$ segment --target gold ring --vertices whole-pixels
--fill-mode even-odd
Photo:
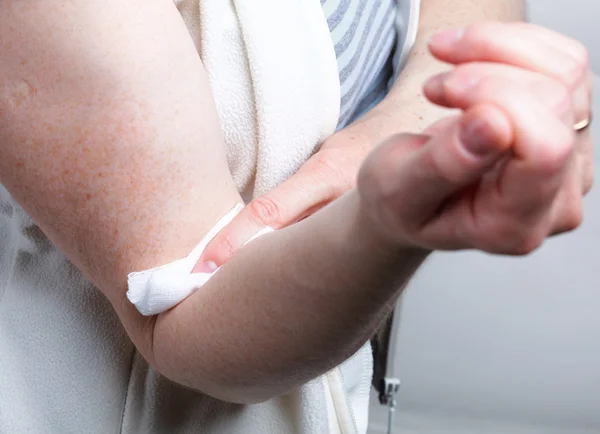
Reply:
[[[576,123],[573,127],[574,131],[578,133],[583,131],[589,127],[591,123],[592,119],[592,117],[591,112],[589,117],[581,121]]]

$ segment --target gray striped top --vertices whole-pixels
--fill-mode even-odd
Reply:
[[[340,78],[341,92],[340,116],[338,128],[342,128],[368,110],[382,99],[388,91],[388,84],[393,74],[392,56],[396,40],[396,29],[394,24],[397,4],[397,0],[320,0],[329,26],[337,58]]]

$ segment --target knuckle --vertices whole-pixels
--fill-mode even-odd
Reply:
[[[493,92],[494,86],[497,80],[488,76],[477,70],[474,66],[468,65],[461,65],[448,72],[446,78],[441,85],[442,92],[449,102],[453,104],[463,105],[465,102],[470,100],[470,96],[477,95],[486,96]]]
[[[249,210],[252,217],[259,225],[273,225],[280,222],[282,214],[281,207],[277,201],[268,196],[262,196],[251,201],[249,205]]]
[[[492,96],[497,95],[499,88],[506,85],[506,81],[500,78],[491,76],[485,76],[477,78],[473,75],[472,75],[464,80],[469,80],[471,84],[472,82],[471,91],[473,95],[478,95],[484,99],[488,99]]]
[[[564,231],[572,231],[580,227],[583,221],[583,214],[581,209],[573,209],[566,213],[562,227],[563,227]]]
[[[555,79],[550,79],[549,85],[545,87],[544,92],[550,103],[552,111],[561,118],[569,113],[572,108],[572,91],[562,82]]]
[[[566,202],[565,209],[560,213],[558,221],[558,232],[566,232],[575,230],[583,223],[583,213],[581,197],[579,193],[577,193],[572,195],[574,198]]]
[[[478,91],[483,95],[493,95],[496,87],[498,83],[498,79],[494,77],[489,77],[489,76],[481,79],[479,83],[477,84],[476,89]]]
[[[578,43],[573,45],[573,49],[569,56],[565,55],[560,63],[560,67],[557,76],[569,89],[574,89],[582,80],[586,76],[589,65],[589,56],[587,50]]]
[[[236,252],[237,248],[230,235],[226,235],[222,237],[222,238],[219,244],[219,248],[215,252],[214,257],[214,261],[218,264],[223,264],[229,260]]]
[[[481,70],[475,63],[469,63],[467,64],[462,64],[447,72],[447,75],[441,86],[443,94],[450,98],[454,98],[463,93],[465,88],[465,84],[468,85],[468,89],[478,90],[488,78],[487,76],[483,75]]]
[[[495,23],[487,22],[483,22],[481,23],[473,24],[466,29],[463,38],[467,45],[474,48],[487,49],[491,42],[494,31]]]
[[[537,236],[531,235],[522,239],[522,241],[516,245],[512,253],[513,255],[518,256],[524,256],[528,255],[532,253],[540,247],[543,243],[546,237],[544,236]]]
[[[539,226],[534,226],[521,224],[515,227],[517,228],[513,232],[511,241],[512,241],[509,253],[516,256],[522,256],[530,254],[542,245],[547,236],[547,231]]]
[[[589,52],[585,46],[579,41],[573,39],[571,50],[571,55],[574,60],[574,72],[576,73],[575,77],[577,81],[586,75],[589,67],[590,61],[589,56]]]
[[[542,245],[547,235],[547,231],[544,230],[541,225],[535,225],[527,224],[517,219],[512,219],[507,217],[502,220],[494,232],[496,235],[496,243],[497,247],[494,251],[503,254],[517,256],[522,256],[530,254]]]
[[[428,178],[436,178],[455,184],[458,180],[455,171],[450,171],[445,168],[438,157],[436,152],[424,152],[419,162],[421,166],[421,173]]]
[[[441,90],[443,95],[447,98],[451,99],[455,98],[456,91],[455,90],[455,84],[458,80],[459,83],[463,78],[459,71],[456,69],[448,72],[446,78],[442,81],[441,86]]]

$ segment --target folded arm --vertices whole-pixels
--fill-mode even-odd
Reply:
[[[406,252],[384,241],[364,220],[356,191],[350,193],[335,204],[299,224],[257,240],[242,251],[196,294],[159,317],[144,318],[125,300],[127,274],[169,262],[186,255],[217,220],[240,199],[229,174],[218,120],[200,59],[175,7],[170,0],[105,1],[101,2],[10,0],[0,3],[0,167],[0,181],[56,245],[108,297],[137,348],[156,369],[168,377],[222,399],[237,402],[257,402],[286,391],[337,365],[366,341],[395,296],[425,255]]]

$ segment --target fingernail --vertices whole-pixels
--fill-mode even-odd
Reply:
[[[195,269],[196,272],[207,273],[211,273],[217,270],[218,267],[216,263],[212,261],[208,261],[204,262],[201,262]]]
[[[443,85],[445,80],[449,76],[449,72],[445,72],[433,76],[428,79],[424,85],[424,91],[430,95],[440,95],[444,93]]]
[[[469,91],[477,85],[480,81],[480,77],[470,74],[453,74],[450,72],[446,72],[434,76],[427,80],[424,86],[424,91],[431,96],[436,95],[440,96],[444,95],[455,98],[461,98],[465,96],[465,93]]]
[[[478,117],[474,117],[462,123],[459,134],[459,138],[464,147],[468,152],[477,157],[483,157],[487,156],[495,150],[490,128],[487,122]]]
[[[448,48],[452,46],[457,42],[461,40],[464,35],[464,29],[451,29],[449,30],[444,30],[435,34],[431,39],[430,43],[437,46],[441,48]]]

